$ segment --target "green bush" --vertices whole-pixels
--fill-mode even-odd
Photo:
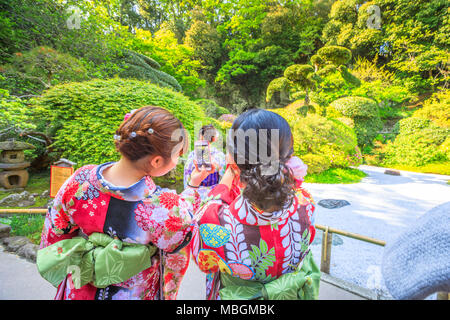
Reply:
[[[66,83],[72,81],[82,81],[88,79],[86,68],[81,61],[70,55],[65,53],[61,53],[49,47],[40,46],[23,53],[19,52],[15,53],[11,59],[11,63],[6,65],[2,66],[1,71],[5,77],[5,81],[0,81],[1,86],[8,89],[12,94],[19,95],[29,93],[35,94],[54,85],[61,83]]]
[[[207,118],[199,106],[180,93],[175,92],[167,88],[162,88],[150,83],[136,80],[112,79],[110,80],[95,80],[79,83],[73,83],[56,86],[46,92],[39,98],[34,101],[32,106],[36,120],[48,126],[48,132],[55,140],[54,147],[62,150],[62,156],[76,162],[79,166],[91,163],[99,163],[119,159],[113,143],[113,135],[121,123],[125,114],[131,110],[148,105],[155,105],[165,108],[171,112],[180,120],[191,135],[191,143],[193,143],[194,121],[200,121],[204,124],[211,123],[220,127],[220,125],[215,119]]]
[[[414,112],[413,117],[428,119],[432,120],[436,125],[449,128],[450,126],[450,90],[445,90],[445,91],[433,94],[431,98],[425,101],[422,108]]]
[[[367,145],[371,145],[372,141],[383,127],[383,123],[380,118],[377,104],[373,100],[363,97],[351,96],[353,97],[346,97],[335,100],[327,108],[327,114],[328,116],[337,118],[342,116],[351,118],[354,122],[354,129],[358,139],[358,144],[361,148]]]
[[[433,163],[441,162],[445,162],[449,160],[447,146],[448,142],[446,140],[450,134],[450,129],[439,127],[434,124],[429,120],[417,118],[408,118],[400,120],[399,127],[399,133],[393,142],[388,142],[384,155],[384,165],[405,165],[418,167]]]
[[[318,174],[325,171],[329,169],[331,165],[330,160],[325,157],[320,155],[314,154],[307,154],[301,157],[301,158],[304,163],[308,165],[308,171],[307,169],[308,174]]]
[[[325,170],[331,167],[347,167],[351,165],[357,165],[361,163],[360,154],[357,144],[356,136],[352,128],[335,119],[328,119],[313,113],[309,114],[305,117],[299,117],[296,112],[290,114],[285,111],[278,109],[271,110],[281,115],[287,120],[291,127],[294,139],[294,153],[301,158],[311,155],[323,157],[327,161],[320,161],[314,157],[309,161],[315,166],[314,173],[322,172],[318,168]]]
[[[204,110],[206,115],[213,118],[217,119],[221,116],[225,114],[230,114],[230,111],[227,109],[218,105],[215,101],[208,99],[200,99],[195,101],[196,104],[200,106]]]

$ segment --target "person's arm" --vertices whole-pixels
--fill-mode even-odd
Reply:
[[[187,185],[190,179],[190,177],[194,168],[193,157],[194,153],[192,151],[189,155],[184,167],[184,175],[183,179],[184,185],[185,190],[187,187]]]

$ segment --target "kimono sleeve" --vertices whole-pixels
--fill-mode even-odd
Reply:
[[[189,244],[194,226],[193,216],[194,212],[198,207],[200,203],[200,197],[196,190],[191,188],[188,188],[179,195],[174,191],[167,189],[163,189],[145,202],[149,209],[150,217],[150,227],[151,231],[150,240],[154,245],[168,253],[177,251]]]
[[[80,186],[78,182],[74,178],[78,171],[77,171],[62,185],[55,198],[52,205],[48,209],[41,236],[40,250],[59,241],[72,238],[78,235],[78,231],[79,227],[74,222],[71,215],[72,213],[71,206],[73,206],[73,198]]]
[[[194,231],[190,247],[195,262],[203,273],[214,273],[219,271],[225,264],[222,260],[220,251],[221,244],[215,242],[221,237],[212,236],[212,233],[223,234],[227,233],[224,227],[220,225],[218,217],[220,212],[229,210],[230,205],[238,195],[233,188],[231,191],[227,186],[220,184],[209,192],[209,197],[206,202],[196,213],[195,219],[199,221],[198,226]],[[209,242],[213,240],[214,244]]]

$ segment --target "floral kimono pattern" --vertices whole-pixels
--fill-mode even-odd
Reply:
[[[49,208],[44,224],[40,247],[44,248],[59,241],[81,235],[90,235],[94,232],[104,233],[125,242],[155,245],[159,250],[151,258],[151,266],[126,281],[101,289],[89,284],[75,290],[70,273],[59,286],[56,297],[63,299],[99,299],[103,300],[130,299],[175,299],[182,279],[187,269],[190,255],[186,247],[196,226],[192,219],[193,212],[200,205],[200,197],[194,189],[189,188],[179,195],[168,189],[163,189],[156,185],[150,177],[145,177],[130,187],[121,187],[113,185],[103,178],[102,171],[114,163],[107,163],[98,166],[90,165],[80,168],[64,183],[54,200],[53,206]]]
[[[202,200],[206,199],[208,195],[212,188],[218,184],[225,171],[226,166],[226,162],[224,153],[211,146],[210,149],[212,161],[218,163],[221,168],[213,174],[204,179],[197,190]],[[194,156],[195,154],[193,150],[189,155],[184,168],[184,187],[186,188],[190,178],[191,174],[195,168],[194,161]]]
[[[199,221],[198,231],[194,234],[191,246],[194,259],[201,271],[208,273],[206,283],[206,298],[214,300],[220,299],[219,292],[221,288],[220,273],[224,272],[239,278],[249,280],[255,280],[265,283],[284,274],[292,272],[297,268],[309,251],[309,247],[314,238],[315,229],[313,224],[315,205],[309,193],[301,187],[297,188],[296,196],[291,205],[277,212],[269,213],[260,210],[253,205],[236,190],[230,190],[224,185],[218,185],[210,193],[211,200],[199,209],[196,217]]]

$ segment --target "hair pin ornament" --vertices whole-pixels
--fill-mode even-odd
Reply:
[[[137,132],[132,131],[134,132],[131,132],[130,136],[131,138],[135,138],[137,134],[135,133]]]
[[[149,134],[153,134],[154,132],[155,131],[151,128],[149,128],[148,131]]]
[[[121,136],[120,135],[116,135],[116,133],[113,137],[115,141],[116,139],[118,142],[121,138]]]

